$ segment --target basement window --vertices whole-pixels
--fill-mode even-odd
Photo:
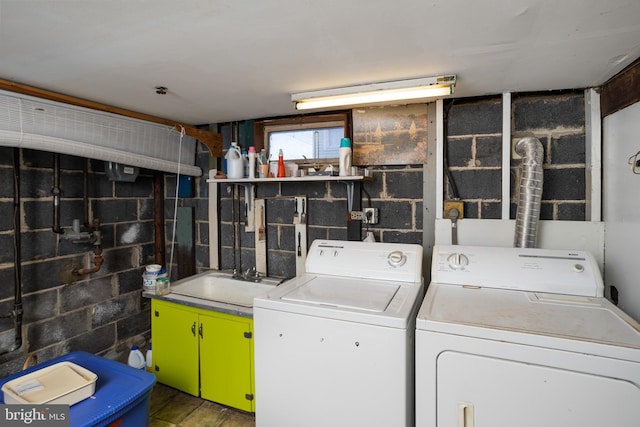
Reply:
[[[348,116],[344,114],[330,114],[332,115],[311,116],[265,121],[263,134],[265,147],[272,161],[277,159],[278,153],[282,149],[284,159],[301,163],[312,162],[316,159],[321,159],[325,162],[332,162],[338,158],[341,139],[348,134]]]

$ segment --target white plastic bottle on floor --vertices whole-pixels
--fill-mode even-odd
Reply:
[[[146,363],[144,356],[137,346],[133,345],[131,348],[128,359],[128,365],[136,369],[141,369],[141,370],[145,369]]]
[[[149,345],[146,354],[146,370],[149,372],[153,372],[152,361],[152,347],[150,343]]]

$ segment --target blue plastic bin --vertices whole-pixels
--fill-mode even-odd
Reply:
[[[143,370],[137,370],[125,364],[114,361],[85,352],[74,352],[42,363],[0,380],[0,387],[9,381],[41,368],[57,363],[66,361],[74,363],[94,372],[98,376],[94,394],[90,397],[70,407],[70,426],[106,426],[139,427],[149,425],[150,394],[155,381],[155,376]],[[2,393],[0,393],[0,403],[4,404]]]

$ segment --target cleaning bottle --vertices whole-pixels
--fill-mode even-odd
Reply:
[[[352,152],[350,140],[349,138],[342,138],[341,140],[339,152],[339,176],[350,176],[351,172],[352,160]]]
[[[249,171],[248,178],[252,179],[256,177],[256,151],[254,146],[250,146],[249,149],[248,153]]]
[[[153,372],[152,361],[152,347],[150,343],[149,345],[146,354],[145,361],[146,359],[146,368],[147,372]]]
[[[285,177],[286,177],[286,171],[284,161],[282,148],[281,150],[280,148],[278,158],[278,163],[277,176],[278,178]]]
[[[128,365],[136,369],[141,369],[141,370],[145,369],[146,363],[144,356],[137,346],[133,345],[128,357]]]
[[[226,161],[227,159],[227,177],[231,179],[236,179],[243,178],[244,172],[244,164],[240,149],[237,143],[233,142],[229,148],[227,154]]]

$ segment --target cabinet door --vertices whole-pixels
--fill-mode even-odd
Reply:
[[[198,348],[197,323],[198,315],[194,312],[182,309],[178,305],[157,300],[152,300],[152,336],[154,373],[156,374],[157,381],[195,396],[199,396],[198,377]]]
[[[255,412],[253,396],[253,352],[252,321],[248,319],[232,317],[213,317],[202,315],[200,317],[202,335],[200,340],[201,397],[216,402],[250,412]]]

